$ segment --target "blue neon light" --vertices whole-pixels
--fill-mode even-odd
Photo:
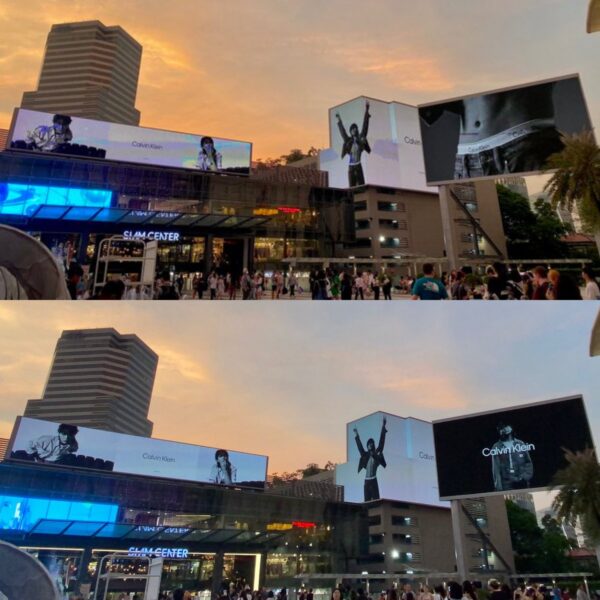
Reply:
[[[13,530],[28,531],[41,519],[52,519],[73,520],[81,522],[116,522],[118,510],[118,505],[83,502],[76,502],[19,496],[12,496],[0,495],[0,530]]]
[[[12,183],[0,183],[0,214],[23,216],[32,216],[41,205],[46,205],[66,207],[81,207],[110,208],[112,201],[112,191],[106,190],[70,188],[35,185],[27,185]]]

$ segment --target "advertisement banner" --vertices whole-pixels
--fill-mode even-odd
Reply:
[[[557,472],[568,465],[564,456],[567,449],[575,452],[594,447],[582,396],[566,398],[434,422],[433,426],[440,495],[444,500],[477,496],[510,493],[521,490],[529,492],[549,489]]]
[[[430,185],[450,184],[460,180],[493,179],[507,175],[533,175],[545,170],[547,159],[553,154],[564,149],[560,134],[574,134],[593,129],[578,75],[572,75],[567,77],[420,106],[418,110],[427,179]]]
[[[437,189],[427,186],[421,144],[418,111],[416,107],[394,102],[390,103],[361,97],[329,109],[330,148],[320,152],[320,168],[329,173],[330,187],[351,188],[363,185],[374,185],[436,193]]]
[[[392,500],[436,506],[449,507],[448,503],[439,500],[433,439],[433,431],[431,423],[411,418],[405,418],[381,412],[377,412],[347,424],[347,463],[336,466],[336,484],[344,486],[344,500],[350,502],[369,502],[381,499]]]
[[[87,468],[139,475],[217,484],[238,487],[264,488],[266,476],[268,458],[265,456],[128,435],[23,417],[18,417],[7,454],[11,459],[30,461],[40,464]]]
[[[51,153],[159,166],[190,169],[199,171],[249,175],[250,170],[252,143],[207,136],[172,132],[92,120],[61,114],[53,114],[23,109],[16,109],[12,124],[9,145],[10,149],[44,153]]]

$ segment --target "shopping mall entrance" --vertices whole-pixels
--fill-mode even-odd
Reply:
[[[249,258],[252,254],[249,250],[251,240],[248,238],[221,238],[215,237],[212,241],[212,267],[219,275],[225,275],[230,272],[235,280],[241,277],[244,268],[250,268]]]

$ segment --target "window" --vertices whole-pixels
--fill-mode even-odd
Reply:
[[[367,209],[367,205],[366,201],[358,201],[360,202],[355,202],[354,205],[355,212],[361,211],[365,211]]]
[[[355,242],[350,243],[347,247],[350,248],[371,248],[371,240],[368,238],[357,238]]]
[[[378,202],[378,210],[384,212],[405,212],[405,206],[403,203],[395,202],[382,202]]]
[[[404,516],[396,515],[392,515],[392,525],[399,526],[405,526],[416,525],[415,520],[414,518]]]
[[[370,515],[368,519],[368,524],[371,528],[371,526],[376,526],[381,525],[381,515]]]
[[[405,249],[409,246],[407,238],[401,238],[380,236],[379,240],[381,248],[401,248]]]
[[[394,229],[398,229],[407,230],[407,221],[401,221],[394,219],[379,219],[379,225],[381,228]]]
[[[362,230],[369,229],[370,227],[370,221],[367,219],[357,219],[355,223],[356,230]]]
[[[384,535],[382,534],[373,534],[371,535],[370,536],[370,544],[382,544],[384,541]]]

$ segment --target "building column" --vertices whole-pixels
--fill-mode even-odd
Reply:
[[[440,209],[441,213],[442,227],[445,249],[449,264],[449,272],[458,268],[459,260],[458,251],[456,245],[456,241],[453,234],[453,221],[451,209],[455,201],[451,198],[450,185],[441,185],[439,189]]]
[[[214,236],[212,234],[208,234],[205,238],[205,271],[204,275],[205,281],[212,270],[213,262],[213,240]]]
[[[80,238],[79,247],[75,257],[77,261],[80,265],[84,265],[87,261],[87,248],[89,241],[89,232],[84,232],[80,234]]]
[[[221,595],[221,591],[223,579],[224,559],[224,551],[220,550],[221,551],[216,552],[214,557],[213,576],[212,578],[211,595],[212,598],[219,598]]]
[[[92,558],[92,547],[86,547],[84,549],[79,562],[77,582],[77,587],[79,592],[85,591],[92,582],[92,578],[89,576],[88,571],[89,564]],[[84,585],[84,590],[80,589]]]
[[[466,581],[469,570],[466,559],[466,550],[464,540],[462,521],[462,515],[461,500],[451,500],[451,515],[453,534],[453,538],[455,550],[456,568],[458,575],[459,581]]]

